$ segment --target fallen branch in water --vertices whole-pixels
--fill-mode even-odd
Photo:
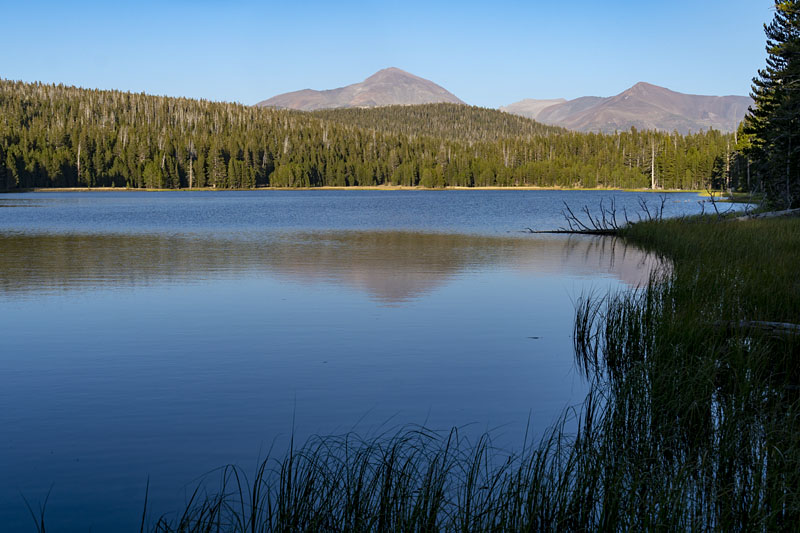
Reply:
[[[737,217],[732,220],[743,221],[757,219],[775,218],[779,217],[790,216],[800,216],[800,208],[794,208],[796,209],[791,209],[752,214],[749,214],[742,216]]]
[[[609,229],[605,230],[601,229],[596,230],[592,229],[582,230],[570,230],[566,229],[552,230],[534,230],[530,228],[526,228],[526,233],[541,234],[574,234],[597,235],[604,235],[609,236],[618,235],[620,229]]]
[[[714,196],[715,192],[708,188],[706,190],[708,198],[707,202],[710,202],[716,214],[718,220],[722,220],[724,216],[731,212],[734,206],[729,206],[727,210],[721,212],[718,207],[718,199]],[[700,201],[701,211],[701,215],[705,215],[705,206],[706,200]]]
[[[567,223],[567,227],[562,227],[555,230],[535,230],[526,227],[527,233],[544,234],[574,234],[612,236],[617,235],[626,227],[631,224],[627,211],[624,207],[621,216],[625,222],[619,221],[618,212],[614,199],[612,198],[608,207],[604,204],[603,200],[600,201],[599,214],[593,215],[588,206],[584,205],[581,209],[586,221],[582,220],[565,201],[562,213]],[[644,220],[650,221],[661,220],[667,199],[666,195],[661,195],[659,208],[651,209],[643,198],[638,198],[641,211],[637,217],[640,222]]]
[[[800,324],[776,322],[762,321],[741,320],[739,321],[718,321],[713,324],[719,327],[723,327],[729,331],[740,329],[756,330],[771,336],[780,338],[800,335]]]

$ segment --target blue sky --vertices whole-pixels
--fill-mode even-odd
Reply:
[[[306,88],[329,89],[360,81],[383,67],[395,66],[438,83],[471,104],[495,108],[521,99],[614,95],[641,80],[694,94],[748,94],[751,80],[765,60],[763,24],[772,18],[772,0],[686,0],[658,1],[597,0],[458,2],[415,1],[355,2],[282,2],[228,1],[57,2],[0,0],[3,23],[0,33],[0,77],[157,94],[254,103],[283,92]]]

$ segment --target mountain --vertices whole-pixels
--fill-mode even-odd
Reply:
[[[662,132],[639,132],[623,135],[590,135],[547,125],[496,110],[447,103],[324,110],[308,112],[207,101],[4,80],[0,80],[0,190],[58,187],[200,188],[226,189],[272,187],[363,186],[402,185],[410,187],[535,186],[639,188],[651,184],[652,155],[655,148],[658,187],[696,189],[719,176],[719,162],[728,157],[732,137],[715,130],[677,138]],[[733,188],[746,166],[731,164]],[[114,117],[114,127],[108,127],[108,117]]]
[[[683,134],[712,128],[724,132],[734,131],[745,115],[753,100],[745,96],[711,96],[684,94],[651,84],[640,82],[620,94],[610,97],[585,97],[564,101],[555,100],[551,106],[543,105],[549,100],[523,100],[500,109],[504,111],[525,116],[546,124],[556,125],[579,131],[607,132],[622,131],[635,127],[640,130],[653,129],[670,132],[676,130]]]
[[[499,108],[501,111],[529,118],[533,118],[539,114],[545,108],[560,104],[567,102],[567,100],[563,98],[559,98],[557,99],[524,99],[518,102]]]
[[[260,102],[256,106],[294,109],[308,111],[331,108],[374,107],[393,105],[410,105],[432,103],[449,103],[464,104],[461,100],[437,84],[399,69],[394,67],[381,70],[361,82],[335,89],[321,91],[308,89],[281,94]]]

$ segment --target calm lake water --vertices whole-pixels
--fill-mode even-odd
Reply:
[[[34,529],[22,495],[36,508],[49,492],[47,531],[138,531],[147,480],[153,516],[177,510],[200,475],[225,464],[254,465],[274,445],[282,451],[290,434],[301,441],[310,435],[355,432],[371,436],[413,423],[444,430],[460,425],[477,434],[489,430],[503,447],[521,446],[526,428],[538,436],[569,406],[581,403],[586,389],[573,364],[571,337],[576,299],[585,293],[624,289],[642,283],[657,261],[613,238],[545,237],[521,232],[526,228],[553,229],[562,225],[563,201],[576,209],[614,200],[619,210],[638,211],[639,193],[527,191],[262,191],[254,192],[0,194],[0,530]],[[669,194],[665,206],[668,215],[699,212],[696,194]],[[649,195],[651,208],[661,203],[656,195]]]

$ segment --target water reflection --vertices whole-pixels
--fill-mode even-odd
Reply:
[[[0,209],[0,406],[4,453],[0,454],[0,530],[24,530],[31,520],[20,494],[40,503],[53,487],[47,510],[50,523],[66,530],[120,530],[120,524],[139,524],[148,475],[151,480],[147,506],[157,513],[180,507],[186,484],[202,473],[226,463],[249,464],[289,431],[301,443],[311,434],[379,431],[389,425],[421,424],[441,430],[457,426],[477,434],[492,428],[496,446],[518,447],[525,434],[538,437],[566,407],[584,399],[587,386],[573,368],[574,297],[589,290],[605,291],[642,283],[655,260],[617,239],[548,237],[504,232],[531,225],[548,227],[561,209],[561,194],[355,194],[290,193],[42,195],[44,209]]]
[[[504,268],[525,275],[596,276],[603,273],[632,286],[644,284],[650,271],[660,265],[657,259],[615,238],[591,237],[552,238],[508,238],[404,232],[324,232],[320,233],[271,234],[235,238],[154,235],[0,234],[0,292],[17,296],[69,290],[113,289],[181,282],[187,283],[240,276],[244,273],[271,276],[296,282],[344,284],[382,302],[396,304],[419,297],[441,286],[461,272]]]

